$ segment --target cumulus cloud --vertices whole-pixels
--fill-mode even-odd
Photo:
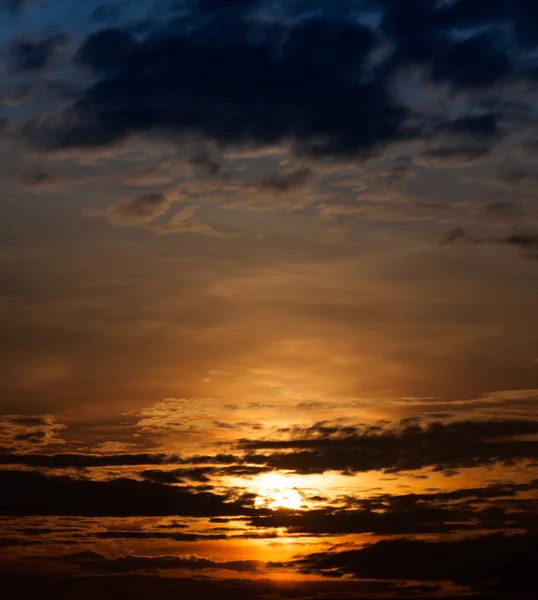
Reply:
[[[126,32],[105,30],[91,35],[78,51],[77,60],[104,78],[86,89],[57,126],[39,131],[35,140],[53,148],[106,146],[138,133],[157,132],[167,136],[194,136],[213,140],[222,145],[271,144],[294,139],[297,153],[311,155],[366,155],[379,146],[398,138],[405,111],[394,103],[381,79],[363,83],[347,76],[351,69],[361,69],[374,47],[375,37],[371,30],[359,24],[313,19],[293,26],[288,32],[265,30],[255,43],[240,20],[235,28],[215,27],[215,21],[201,21],[193,34],[171,24],[146,40],[133,40]],[[129,108],[134,100],[137,104],[136,111]],[[283,36],[286,41],[278,52]]]

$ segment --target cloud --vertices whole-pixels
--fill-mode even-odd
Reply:
[[[203,173],[210,176],[216,176],[221,172],[222,168],[222,164],[206,155],[200,155],[193,157],[189,160],[189,164]]]
[[[538,499],[525,497],[526,492],[534,493],[538,488],[538,479],[525,484],[501,483],[482,487],[435,493],[396,495],[383,494],[377,495],[372,494],[365,498],[355,497],[346,499],[343,507],[327,507],[297,512],[274,511],[270,514],[251,517],[250,521],[255,527],[274,528],[286,528],[290,534],[311,535],[347,535],[351,534],[400,535],[439,534],[506,530],[515,532],[535,529],[537,522]]]
[[[465,231],[461,228],[455,228],[444,235],[439,243],[442,246],[452,245],[456,242],[465,242],[474,243],[477,241]]]
[[[133,199],[124,200],[106,211],[106,215],[109,221],[114,224],[120,226],[127,226],[138,225],[150,222],[167,212],[170,206],[170,201],[164,193],[147,193],[139,196]]]
[[[316,598],[316,600],[348,600],[352,598],[367,598],[383,596],[389,600],[395,600],[401,592],[434,594],[440,590],[432,585],[396,585],[391,582],[373,581],[360,582],[348,580],[315,581],[293,580],[272,580],[267,577],[259,578],[247,578],[244,573],[238,578],[229,577],[217,578],[204,577],[202,572],[195,577],[164,577],[153,574],[131,574],[103,573],[98,576],[90,576],[88,572],[72,577],[61,576],[61,563],[49,562],[49,566],[57,566],[60,573],[56,576],[39,576],[34,573],[30,575],[19,567],[18,575],[12,572],[2,577],[2,589],[8,597],[30,598],[39,596],[44,590],[57,600],[92,600],[96,598],[125,597],[134,600],[145,600],[149,597],[180,597],[184,600],[197,600],[201,598],[212,598],[220,600],[259,600],[264,597],[279,600],[303,600]],[[459,595],[445,597],[451,600],[491,600],[485,597]],[[91,564],[92,556],[87,554],[87,559]],[[26,561],[26,571],[32,561]]]
[[[462,42],[452,44],[440,50],[433,60],[431,75],[432,80],[437,83],[447,83],[456,89],[489,88],[508,78],[512,71],[512,65],[503,48],[498,46],[494,35],[478,35]]]
[[[457,138],[468,137],[478,139],[482,138],[485,139],[495,138],[501,134],[499,126],[500,114],[496,113],[483,113],[485,114],[467,116],[461,117],[444,122],[437,126],[434,130],[434,134]]]
[[[367,156],[380,146],[399,138],[405,110],[395,105],[382,79],[363,82],[348,75],[354,70],[360,72],[375,44],[375,35],[367,27],[354,23],[311,19],[288,28],[258,25],[260,31],[255,42],[244,21],[238,20],[230,27],[220,24],[229,17],[224,14],[208,21],[200,20],[191,32],[172,22],[147,39],[137,41],[121,30],[104,30],[91,35],[78,51],[76,62],[94,70],[99,80],[85,90],[57,126],[41,128],[34,140],[49,148],[86,148],[106,146],[136,134],[149,132],[172,138],[193,137],[215,140],[220,145],[265,145],[291,141],[297,153],[312,156]]]
[[[225,534],[211,533],[210,532],[201,534],[178,532],[148,531],[101,531],[95,533],[94,536],[97,539],[114,540],[145,540],[149,541],[162,540],[168,540],[184,542],[191,542],[209,540],[223,540],[228,538]]]
[[[60,434],[66,427],[56,421],[55,417],[51,415],[5,415],[0,417],[0,446],[4,451],[17,452],[26,452],[41,448],[52,447],[65,444]]]
[[[135,226],[159,235],[164,235],[176,233],[188,233],[223,238],[237,237],[236,234],[218,231],[209,225],[198,220],[192,218],[198,207],[190,206],[185,207],[167,220],[163,222],[155,222],[161,217],[167,213],[174,202],[183,199],[179,194],[171,192],[166,194],[162,193],[149,193],[143,194],[133,199],[124,200],[105,211],[88,210],[85,212],[86,216],[93,217],[105,216],[111,224],[121,227],[130,227]]]
[[[538,233],[515,233],[500,237],[493,237],[485,238],[475,237],[461,228],[457,228],[447,233],[440,242],[440,245],[450,245],[459,242],[474,244],[486,244],[506,246],[512,246],[519,249],[525,257],[533,259],[538,259]],[[502,211],[505,207],[499,207]]]
[[[528,140],[530,141],[525,141],[522,146],[523,147],[523,151],[528,155],[532,157],[537,157],[538,155],[538,140]]]
[[[146,479],[162,483],[183,483],[185,480],[199,482],[209,482],[214,477],[249,477],[256,476],[271,471],[271,467],[246,465],[239,464],[226,467],[209,466],[194,468],[186,468],[167,470],[160,470],[154,469],[142,471],[140,475]],[[241,461],[240,456],[234,460]],[[207,462],[212,462],[209,456]],[[187,463],[191,459],[186,459]]]
[[[245,451],[278,450],[284,451],[265,454],[250,454],[245,458],[252,463],[271,466],[275,469],[290,469],[302,473],[320,473],[330,470],[352,473],[379,470],[390,472],[408,471],[431,467],[441,471],[529,459],[536,459],[538,455],[538,442],[517,437],[538,434],[538,421],[516,420],[480,421],[462,421],[449,423],[433,422],[427,425],[402,423],[400,428],[371,427],[341,427],[328,424],[317,424],[309,428],[292,431],[288,440],[242,440],[237,447]]]
[[[535,23],[538,15],[538,10],[535,5],[524,0],[496,0],[486,4],[471,0],[459,0],[445,6],[440,12],[441,22],[448,26],[476,27],[506,23],[512,23],[515,27],[515,33],[519,43],[532,47],[538,45],[538,28]]]
[[[418,164],[427,165],[447,166],[451,167],[456,166],[464,166],[473,163],[486,156],[490,151],[491,147],[467,146],[459,146],[455,147],[437,148],[425,151],[418,155],[415,160]]]
[[[13,41],[9,48],[9,57],[12,68],[17,72],[32,71],[39,71],[45,68],[56,54],[58,50],[67,45],[69,41],[69,35],[57,33],[43,39],[38,40],[27,38],[20,38]]]
[[[168,486],[157,483],[124,478],[107,481],[95,481],[81,478],[77,479],[66,476],[47,476],[36,472],[12,470],[0,471],[0,483],[3,489],[9,489],[11,493],[0,496],[0,514],[16,516],[31,515],[56,515],[97,517],[102,516],[191,516],[195,517],[224,516],[235,516],[252,514],[253,509],[241,503],[210,492],[194,492],[189,489],[176,486]]]
[[[29,169],[22,172],[20,176],[20,181],[23,186],[33,188],[39,188],[51,185],[55,185],[59,182],[58,178],[42,169]]]
[[[304,573],[341,577],[349,575],[359,578],[388,580],[437,581],[447,581],[466,586],[477,591],[503,593],[532,593],[535,588],[535,577],[527,565],[527,558],[538,553],[538,537],[531,534],[509,536],[495,534],[481,537],[456,541],[442,541],[432,542],[419,540],[401,539],[368,544],[361,549],[312,554],[292,562]]]
[[[498,242],[500,244],[512,246],[519,248],[528,256],[534,258],[538,258],[538,234],[513,234],[499,239]]]
[[[306,181],[309,179],[312,173],[309,168],[302,168],[286,173],[273,174],[266,177],[258,184],[260,189],[263,191],[271,191],[277,193],[289,191],[301,186]]]
[[[172,217],[166,223],[156,223],[146,225],[145,229],[152,232],[160,235],[164,235],[176,233],[188,233],[220,238],[233,238],[238,236],[233,233],[227,233],[218,231],[209,225],[191,217],[195,212],[197,207],[187,207]]]
[[[44,454],[27,453],[23,454],[11,454],[5,453],[0,455],[0,464],[7,465],[25,465],[31,467],[58,469],[69,468],[81,469],[95,467],[133,466],[156,465],[170,465],[184,463],[183,459],[177,455],[171,454],[148,453],[130,454],[94,454],[72,453]]]
[[[108,71],[113,70],[120,65],[126,59],[136,46],[136,40],[128,33],[115,28],[108,28],[91,35],[79,49],[74,58],[75,64],[92,69]]]
[[[507,200],[505,201],[490,201],[485,204],[483,209],[486,214],[493,217],[497,217],[504,220],[511,220],[520,218],[524,216],[524,211],[519,203]]]
[[[181,570],[198,571],[219,570],[234,571],[246,573],[255,573],[259,571],[263,563],[253,560],[217,561],[204,557],[195,555],[167,556],[141,556],[129,555],[112,558],[108,558],[95,552],[88,551],[73,554],[47,558],[46,560],[67,564],[73,564],[81,569],[98,573],[129,573],[135,571]]]
[[[262,12],[263,3],[244,0],[206,0],[182,4],[168,19],[145,29],[109,27],[91,33],[76,51],[73,61],[79,68],[92,71],[92,80],[60,118],[45,118],[31,131],[25,130],[29,141],[50,148],[100,148],[146,132],[167,139],[200,138],[217,142],[221,146],[268,146],[282,143],[291,146],[297,154],[313,157],[368,157],[388,144],[420,135],[407,123],[411,113],[402,103],[393,85],[401,68],[420,66],[422,81],[460,93],[489,92],[506,82],[527,80],[533,68],[526,54],[513,51],[522,46],[529,48],[538,45],[538,28],[530,26],[538,12],[525,0],[497,1],[494,9],[477,8],[475,0],[442,3],[426,0],[411,3],[371,0],[368,8],[379,17],[382,36],[359,20],[360,12],[351,6],[336,11],[328,2],[317,2],[315,11],[300,3],[276,3],[272,19]],[[469,108],[471,114],[449,119],[438,127],[436,134],[493,142],[502,135],[499,126],[500,113]],[[28,65],[41,65],[51,43],[47,38],[28,47]],[[192,162],[212,176],[218,173],[219,164],[202,156]],[[503,33],[509,26],[514,34],[511,40]],[[455,35],[463,29],[467,35]]]
[[[0,9],[4,9],[9,11],[15,14],[20,14],[29,5],[31,0],[2,0],[0,3]]]
[[[406,67],[420,65],[424,70],[427,78],[434,83],[446,84],[456,92],[474,92],[503,83],[516,76],[511,54],[506,50],[509,43],[500,28],[504,25],[513,25],[516,44],[538,45],[538,28],[528,28],[528,20],[537,17],[537,10],[530,8],[527,0],[517,0],[512,3],[501,0],[479,6],[477,0],[463,0],[447,3],[437,3],[432,0],[422,0],[413,3],[399,2],[388,2],[381,0],[380,5],[386,7],[382,20],[382,29],[397,46],[388,63],[390,68]],[[454,32],[470,29],[474,28],[473,34],[464,38],[453,36]]]

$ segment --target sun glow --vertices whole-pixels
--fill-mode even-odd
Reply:
[[[257,491],[257,496],[255,502],[255,507],[275,509],[283,508],[297,510],[301,508],[303,499],[291,480],[283,476],[271,473],[263,475],[260,479],[259,487]]]

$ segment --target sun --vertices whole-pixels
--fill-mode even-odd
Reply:
[[[260,479],[257,495],[255,502],[255,506],[259,508],[269,508],[275,510],[281,508],[297,510],[301,508],[302,504],[302,499],[301,495],[293,485],[291,481],[285,477],[280,475],[271,473],[263,475]]]

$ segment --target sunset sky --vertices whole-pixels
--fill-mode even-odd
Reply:
[[[530,0],[71,0],[0,0],[0,441],[0,594],[7,598],[241,600],[537,599],[538,537],[538,3]]]

